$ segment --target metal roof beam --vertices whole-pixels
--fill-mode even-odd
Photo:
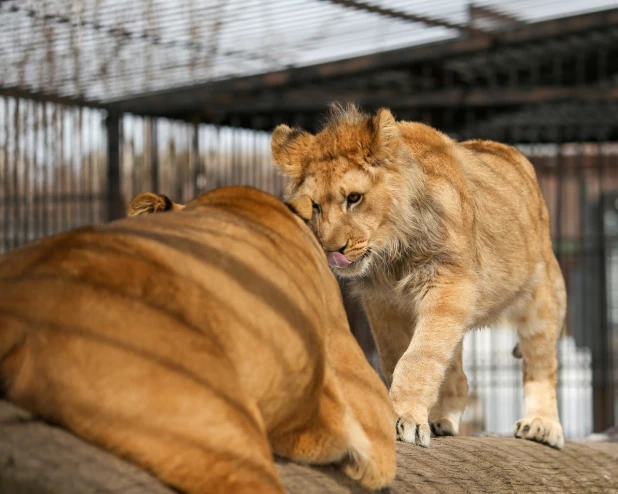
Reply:
[[[469,3],[468,8],[469,24],[474,27],[478,26],[489,25],[496,29],[511,28],[524,23],[521,20],[514,16],[501,11],[494,7],[479,5]]]
[[[58,104],[68,106],[78,106],[108,110],[108,106],[96,100],[87,100],[82,98],[72,97],[67,97],[51,93],[40,91],[33,91],[31,90],[13,86],[0,86],[0,96],[16,98],[30,99],[38,102]]]
[[[223,101],[213,95],[210,99],[194,103],[191,112],[183,112],[174,107],[164,116],[186,120],[200,120],[206,122],[226,121],[230,115],[249,117],[257,115],[300,114],[319,114],[325,112],[329,104],[335,101],[352,102],[369,110],[387,106],[395,111],[470,108],[468,109],[503,108],[558,102],[580,102],[584,103],[611,102],[618,103],[618,85],[600,89],[598,85],[572,87],[554,86],[540,86],[525,88],[480,88],[474,89],[456,88],[402,95],[400,91],[384,91],[370,92],[364,91],[298,92],[254,98],[247,98]],[[159,114],[145,109],[143,114],[155,116]]]
[[[426,108],[514,106],[559,101],[601,102],[606,101],[618,102],[618,85],[602,89],[597,85],[572,87],[556,86],[541,86],[525,88],[481,88],[475,89],[457,88],[403,95],[399,92],[383,92],[377,95],[364,91],[355,93],[350,91],[320,94],[310,93],[304,95],[297,93],[276,97],[266,101],[262,99],[247,99],[219,105],[214,101],[208,102],[206,106],[214,113],[220,112],[237,113],[267,113],[279,111],[288,112],[323,111],[327,109],[327,105],[333,101],[353,102],[369,108],[387,107],[413,109]]]
[[[260,74],[215,81],[159,91],[109,102],[120,110],[142,114],[177,115],[190,114],[198,108],[214,103],[233,105],[238,100],[248,100],[253,95],[260,94],[264,91],[275,91],[285,97],[287,88],[298,87],[318,80],[328,98],[328,80],[345,77],[356,77],[389,69],[434,61],[439,61],[442,66],[445,60],[453,60],[460,57],[486,53],[492,46],[497,48],[514,45],[543,42],[584,31],[609,29],[613,26],[618,26],[618,9],[605,11],[523,25],[517,29],[497,34],[493,40],[486,37],[460,38],[330,62]]]
[[[371,5],[357,0],[321,0],[328,2],[361,11],[377,14],[386,17],[404,20],[409,22],[422,23],[431,27],[443,27],[453,29],[473,35],[479,36],[492,36],[486,31],[466,25],[453,23],[443,19],[413,14],[386,8],[375,5]]]

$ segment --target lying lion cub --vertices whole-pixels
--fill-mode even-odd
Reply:
[[[462,369],[462,339],[468,329],[488,326],[504,315],[518,326],[519,351],[523,357],[525,416],[516,424],[515,435],[561,448],[564,442],[556,402],[556,341],[565,317],[566,299],[564,280],[551,246],[548,212],[530,162],[515,148],[489,141],[458,142],[422,123],[397,122],[386,108],[371,117],[353,108],[335,110],[325,128],[317,136],[283,125],[276,128],[271,139],[274,161],[292,181],[288,190],[289,198],[311,197],[314,210],[310,223],[328,256],[336,275],[353,278],[369,319],[397,414],[397,432],[401,440],[428,447],[431,427],[436,435],[456,434],[467,399],[467,381]]]
[[[155,194],[140,195],[132,201],[130,214],[138,215],[159,210],[175,211],[121,220],[99,227],[86,227],[39,241],[0,257],[0,373],[8,399],[143,467],[174,488],[189,493],[284,493],[271,454],[311,464],[340,463],[345,473],[371,489],[388,485],[396,474],[394,412],[384,385],[368,363],[350,332],[336,280],[329,269],[323,251],[303,221],[272,196],[248,187],[229,187],[206,193],[183,207]],[[311,211],[311,204],[298,201],[289,208]]]

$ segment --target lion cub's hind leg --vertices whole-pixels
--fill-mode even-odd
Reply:
[[[563,433],[558,414],[556,394],[557,370],[556,344],[564,320],[566,308],[566,295],[563,278],[556,260],[552,255],[545,265],[539,266],[539,281],[529,301],[515,320],[519,338],[519,349],[523,358],[522,368],[524,385],[525,415],[515,426],[515,436],[540,442],[561,449],[564,444]]]
[[[463,341],[461,341],[456,349],[440,388],[438,400],[431,410],[429,415],[429,419],[432,432],[437,436],[449,436],[458,435],[460,423],[467,402],[468,388],[467,379],[463,369],[462,355]]]
[[[271,438],[274,454],[299,462],[311,464],[338,464],[345,474],[368,488],[373,489],[385,487],[392,479],[387,476],[376,475],[374,471],[380,472],[380,466],[372,458],[372,445],[366,433],[353,412],[346,402],[332,371],[327,372],[317,411],[309,422],[282,435]]]
[[[294,427],[282,434],[275,433],[270,436],[274,454],[300,462],[311,464],[322,464],[337,463],[343,460],[347,452],[348,442],[345,425],[345,407],[340,392],[334,387],[332,376],[327,372],[324,385],[317,408],[308,421]]]
[[[104,436],[94,440],[152,472],[166,483],[188,494],[251,494],[256,493],[281,494],[285,492],[275,468],[270,449],[265,435],[257,433],[253,425],[238,419],[238,409],[232,404],[222,403],[216,413],[221,420],[207,420],[211,422],[203,428],[191,426],[191,419],[181,414],[169,414],[160,407],[152,409],[152,417],[147,414],[137,417],[138,425],[110,428]],[[161,428],[161,422],[178,423],[186,421],[187,427]],[[195,405],[207,412],[212,404],[205,401],[199,404],[197,399]]]
[[[146,350],[135,350],[119,338],[110,344],[93,337],[49,330],[40,338],[41,331],[32,331],[27,343],[29,355],[23,370],[10,390],[9,399],[18,405],[63,425],[85,439],[106,449],[151,472],[165,483],[187,494],[248,494],[252,493],[281,494],[285,492],[277,473],[259,412],[248,396],[238,392],[241,387],[232,369],[227,369],[223,357],[215,373],[209,367],[200,372],[193,367],[177,366],[171,358]],[[216,356],[204,354],[214,361]]]
[[[347,326],[331,335],[330,354],[332,364],[335,369],[338,381],[338,386],[345,398],[347,404],[346,419],[346,428],[350,437],[349,460],[344,467],[344,471],[352,478],[358,479],[364,486],[375,489],[385,487],[394,479],[396,471],[396,455],[395,412],[386,388],[376,372],[372,369]]]

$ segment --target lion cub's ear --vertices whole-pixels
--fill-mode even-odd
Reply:
[[[295,199],[285,203],[291,211],[298,216],[307,223],[311,220],[313,212],[313,205],[311,200],[308,195],[303,195]]]
[[[293,129],[283,124],[274,129],[271,139],[271,147],[274,164],[286,175],[291,178],[299,178],[302,173],[302,159],[304,154],[314,138],[314,136],[307,132],[299,129]]]
[[[186,206],[174,203],[165,195],[152,193],[141,193],[134,197],[129,206],[128,212],[128,216],[137,216],[150,214],[158,212],[169,211],[177,211],[182,209]]]
[[[370,124],[372,131],[372,143],[371,148],[374,159],[379,162],[387,160],[395,154],[400,145],[400,134],[399,127],[392,113],[387,108],[382,108],[377,111]]]

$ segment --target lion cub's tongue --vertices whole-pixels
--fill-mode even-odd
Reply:
[[[328,262],[331,267],[343,268],[347,266],[352,263],[344,255],[338,252],[331,252],[328,256]]]

